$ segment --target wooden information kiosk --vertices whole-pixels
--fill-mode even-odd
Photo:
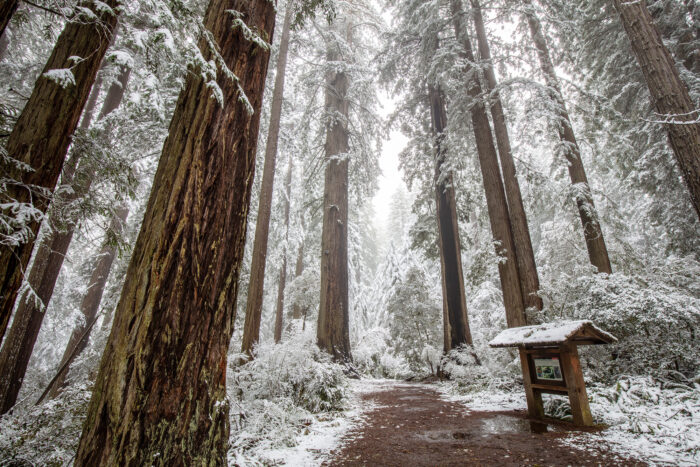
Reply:
[[[488,344],[492,347],[519,347],[529,415],[534,418],[542,419],[544,415],[541,393],[568,394],[574,423],[580,426],[592,426],[593,422],[590,410],[577,348],[578,345],[586,345],[609,344],[618,341],[614,336],[596,327],[591,321],[561,321],[539,325],[511,328],[502,332]]]

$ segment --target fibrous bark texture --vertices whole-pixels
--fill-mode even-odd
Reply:
[[[526,324],[523,301],[518,268],[518,264],[508,207],[498,162],[498,156],[494,143],[486,108],[481,99],[482,90],[476,71],[466,70],[470,77],[467,84],[467,93],[473,100],[470,112],[484,186],[491,229],[496,244],[496,253],[506,261],[499,261],[498,267],[508,327],[522,326]],[[461,17],[455,9],[458,5],[452,0],[453,16],[455,32],[461,43],[467,62],[474,63],[473,49],[466,28],[462,26]]]
[[[590,187],[581,158],[581,153],[573,129],[562,93],[560,84],[549,53],[549,49],[542,30],[541,24],[534,12],[531,0],[523,0],[526,7],[524,11],[547,85],[550,90],[552,100],[557,104],[559,112],[557,126],[560,140],[564,149],[564,153],[568,163],[568,169],[571,181],[574,188],[576,201],[583,229],[590,262],[602,273],[612,273],[610,261]]]
[[[434,178],[442,278],[444,333],[445,340],[444,347],[445,352],[463,345],[472,345],[472,340],[468,319],[461,256],[461,251],[455,194],[452,173],[444,173],[445,158],[447,153],[444,140],[447,123],[447,116],[443,96],[439,89],[431,85],[429,89],[429,96],[432,124],[432,130],[436,141],[435,172]]]
[[[0,413],[6,413],[15,403],[37,338],[65,258],[76,229],[75,219],[71,219],[63,229],[47,233],[42,238],[37,246],[34,260],[27,279],[27,286],[20,296],[12,326],[0,354]],[[72,191],[61,198],[60,204],[68,205],[87,195],[95,172],[90,170],[74,181],[75,172],[81,156],[80,151],[74,151],[70,159],[64,166],[61,182],[65,185],[72,185]],[[110,87],[99,115],[100,119],[116,109],[122,101],[130,73],[130,69],[124,69],[120,74],[119,79]],[[93,87],[80,126],[83,131],[89,128],[99,92],[100,79]],[[50,208],[49,221],[55,211]],[[51,229],[47,224],[45,228]]]
[[[262,40],[271,41],[275,20],[275,5],[267,0],[211,0],[202,23],[208,32],[198,43],[204,60],[215,60],[213,46],[219,51],[217,83],[223,97],[223,106],[211,97],[211,87],[199,69],[190,69],[181,91],[156,173],[144,220],[133,253],[111,331],[102,359],[75,460],[75,466],[114,465],[225,465],[229,433],[229,414],[225,388],[228,348],[233,328],[238,278],[242,259],[263,92],[270,51],[248,35],[254,30]],[[221,71],[222,61],[238,81]],[[245,22],[246,28],[236,25],[235,19]]]
[[[325,96],[326,130],[325,155],[326,159],[323,210],[323,222],[321,244],[321,293],[317,332],[317,340],[319,347],[331,354],[336,361],[347,362],[352,361],[349,337],[348,261],[348,164],[349,138],[348,125],[349,103],[347,96],[349,81],[347,74],[338,66],[327,75]],[[337,44],[331,42],[328,46],[327,63],[335,63],[343,61]],[[348,35],[351,30],[346,24]]]
[[[533,307],[538,310],[542,310],[543,304],[542,299],[537,295],[539,290],[539,281],[526,213],[524,207],[512,152],[505,114],[497,88],[498,84],[491,59],[491,54],[480,5],[477,0],[471,0],[473,15],[477,38],[479,55],[486,62],[483,69],[486,90],[490,93],[490,107],[495,138],[501,164],[501,168],[510,217],[512,231],[518,265],[523,303],[526,308]]]
[[[665,123],[671,145],[689,191],[691,201],[700,220],[700,122],[700,114],[690,98],[686,84],[681,79],[673,59],[664,44],[658,30],[654,24],[647,8],[645,0],[641,0],[634,2],[613,0],[617,9],[645,79],[652,98],[654,108],[659,115],[659,119]]]
[[[20,182],[8,184],[4,200],[31,204],[41,212],[46,212],[49,202],[49,195],[53,190],[60,175],[71,138],[76,128],[102,60],[111,41],[117,22],[118,0],[106,0],[99,9],[92,3],[85,3],[82,7],[94,10],[95,19],[77,18],[67,24],[58,39],[52,53],[35,85],[34,89],[8,139],[6,148],[9,156],[31,167],[32,171],[21,170],[14,164],[2,162],[3,177]],[[0,339],[3,336],[34,246],[34,238],[41,223],[33,219],[28,225],[32,237],[16,244],[0,246]],[[50,70],[70,69],[75,83],[63,86],[46,75]],[[107,12],[105,6],[112,8],[114,13]],[[59,72],[60,77],[66,78],[66,72]],[[75,57],[81,57],[80,61],[75,62]]]
[[[245,322],[242,343],[242,352],[250,354],[259,337],[263,299],[268,239],[276,161],[283,99],[292,10],[292,5],[288,4],[285,16],[277,64],[277,71],[273,93],[271,108],[270,123],[268,133],[258,211],[252,257],[251,271],[247,298]]]
[[[80,304],[80,309],[83,321],[74,328],[60,362],[57,376],[51,381],[49,396],[53,399],[65,385],[67,375],[71,364],[82,352],[86,348],[89,341],[89,331],[96,318],[105,288],[117,251],[117,246],[106,239],[101,248],[89,279],[87,291]],[[112,235],[120,235],[129,212],[128,206],[120,206],[114,214],[110,222],[109,230]]]

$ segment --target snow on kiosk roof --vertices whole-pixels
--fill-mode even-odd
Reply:
[[[579,320],[577,321],[560,321],[536,325],[519,327],[506,329],[499,334],[488,344],[492,347],[512,347],[557,346],[569,342],[586,345],[609,344],[618,341],[615,337],[597,327],[589,320]]]

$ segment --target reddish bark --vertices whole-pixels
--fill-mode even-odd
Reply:
[[[49,193],[54,189],[63,166],[67,150],[103,58],[110,43],[117,21],[117,16],[97,9],[93,3],[84,3],[83,7],[93,10],[99,21],[83,20],[69,22],[61,33],[36,85],[8,139],[6,148],[9,156],[32,167],[33,171],[21,171],[14,165],[3,164],[2,169],[8,179],[18,180],[20,184],[9,185],[4,197],[22,203],[32,203],[40,212],[46,212],[50,198],[35,193],[39,188]],[[17,245],[0,247],[0,339],[4,335],[22,280],[34,246],[34,236],[27,241]],[[45,73],[51,70],[71,68],[76,84],[65,87],[46,77]],[[105,0],[104,4],[118,12],[119,0]],[[30,230],[35,237],[41,223],[34,221],[29,224]],[[83,57],[78,63],[74,63],[72,57]]]
[[[0,352],[0,374],[5,375],[0,381],[0,413],[6,413],[16,402],[44,317],[76,228],[73,218],[63,229],[48,233],[42,238],[37,247],[34,260],[27,279],[27,289],[20,297],[11,329]],[[64,166],[62,181],[64,185],[73,185],[73,190],[57,202],[68,205],[77,201],[88,193],[93,177],[92,173],[83,174],[74,184],[75,169],[82,155],[76,150]],[[119,81],[111,86],[106,97],[99,116],[100,119],[118,107],[123,97],[130,71],[126,69],[120,74]],[[89,129],[96,104],[102,79],[98,79],[93,87],[80,126],[83,131]]]
[[[348,126],[349,104],[347,94],[350,83],[347,74],[340,69],[328,72],[325,96],[325,108],[327,117],[325,151],[326,162],[324,186],[323,223],[321,245],[321,295],[317,329],[317,342],[319,347],[331,354],[336,361],[345,362],[352,362],[349,334],[348,269],[348,166],[349,139]],[[329,43],[326,58],[328,63],[338,62],[342,60],[338,44]],[[349,36],[351,29],[346,23],[346,32]]]
[[[539,288],[539,281],[526,213],[524,207],[512,152],[505,114],[497,88],[498,84],[491,59],[490,49],[480,6],[478,0],[471,0],[473,14],[479,52],[481,59],[485,61],[484,74],[486,89],[490,94],[490,107],[495,138],[501,164],[502,172],[518,266],[523,302],[526,308],[533,307],[538,310],[542,310],[543,304],[542,299],[537,295]]]
[[[581,153],[573,129],[562,93],[560,84],[549,53],[549,49],[539,20],[534,13],[531,0],[522,0],[526,6],[524,11],[547,85],[551,93],[551,97],[559,109],[559,117],[557,123],[559,138],[562,143],[568,164],[568,169],[572,185],[576,191],[576,201],[583,229],[590,262],[597,268],[598,272],[611,274],[612,270],[607,250],[590,187],[581,158]]]
[[[473,102],[470,111],[485,192],[491,229],[494,239],[497,243],[496,253],[506,261],[499,261],[498,266],[508,327],[522,326],[526,324],[523,299],[518,268],[518,264],[507,202],[499,167],[498,158],[485,106],[482,101],[482,89],[476,73],[472,73],[472,77],[467,84],[467,91]],[[462,23],[457,0],[452,0],[453,22],[456,35],[462,44],[465,57],[469,63],[475,63],[471,42]]]
[[[247,38],[243,28],[235,26],[233,12],[264,40],[270,43],[275,21],[275,4],[266,0],[211,0],[203,22],[223,61],[238,80],[233,80],[220,71],[216,81],[223,97],[223,106],[211,97],[211,89],[199,70],[190,69],[179,97],[155,177],[141,230],[138,236],[94,389],[75,460],[75,466],[112,465],[225,465],[229,434],[229,413],[226,395],[227,352],[233,329],[238,278],[241,266],[259,126],[259,118],[270,50]],[[205,60],[215,59],[209,42],[202,36],[198,45]]]
[[[646,81],[656,112],[661,115],[660,120],[670,121],[665,124],[671,146],[690,194],[691,201],[700,220],[700,127],[698,110],[690,98],[686,84],[681,79],[673,59],[664,44],[658,30],[654,24],[647,8],[645,0],[634,2],[613,1],[618,12]]]
[[[444,331],[444,348],[445,352],[465,344],[472,345],[472,339],[469,326],[461,257],[461,249],[454,187],[452,173],[443,174],[445,159],[447,152],[444,141],[447,122],[447,115],[443,96],[439,89],[431,85],[429,89],[429,96],[433,134],[436,140],[435,173],[434,177],[442,278]]]
[[[292,10],[289,4],[285,15],[277,65],[277,71],[272,100],[270,122],[268,133],[258,211],[252,257],[251,271],[246,306],[246,312],[242,345],[242,352],[250,354],[259,337],[262,311],[269,228],[278,142],[282,109]]]

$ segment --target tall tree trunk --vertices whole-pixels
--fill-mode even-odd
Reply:
[[[229,412],[225,389],[228,349],[233,328],[238,279],[241,266],[259,126],[259,118],[270,50],[249,38],[249,31],[255,31],[261,39],[271,43],[275,20],[275,3],[265,0],[211,0],[203,22],[208,33],[197,44],[205,60],[215,60],[212,48],[216,44],[220,58],[237,80],[219,70],[216,81],[223,97],[223,106],[211,97],[211,86],[198,69],[189,69],[174,114],[154,179],[153,187],[114,317],[114,323],[102,359],[75,460],[75,466],[112,465],[225,465],[229,433]],[[245,21],[246,29],[235,25],[236,18]]]
[[[99,253],[88,282],[87,292],[81,302],[80,309],[83,319],[73,330],[59,365],[60,370],[50,385],[49,392],[49,397],[54,398],[65,385],[66,378],[71,364],[82,352],[86,348],[89,341],[89,327],[96,318],[110,271],[118,248],[106,238]],[[120,236],[130,209],[124,205],[116,210],[110,222],[109,231],[112,235]]]
[[[551,93],[551,97],[558,107],[559,113],[557,124],[559,135],[568,164],[568,170],[575,193],[576,201],[583,229],[590,262],[601,272],[610,274],[612,271],[608,253],[590,188],[581,158],[581,153],[574,134],[573,129],[562,93],[560,84],[549,53],[549,49],[539,20],[535,14],[531,0],[523,0],[525,7],[524,11],[547,85]]]
[[[3,35],[12,17],[16,11],[19,5],[19,0],[2,0],[2,3],[0,5],[0,35]]]
[[[298,278],[303,273],[304,269],[304,243],[303,238],[298,247],[297,256],[295,267],[295,278]],[[301,306],[297,303],[294,303],[292,310],[292,318],[295,320],[301,319],[303,311]]]
[[[484,186],[491,229],[494,238],[497,243],[496,252],[500,257],[504,257],[506,261],[499,261],[498,266],[506,315],[506,320],[509,327],[522,326],[526,324],[523,299],[518,268],[518,263],[508,206],[499,167],[498,158],[485,105],[482,100],[482,90],[476,70],[466,70],[472,76],[467,84],[467,91],[473,102],[470,112]],[[462,24],[461,17],[454,0],[452,0],[454,26],[456,35],[462,44],[465,57],[470,64],[475,62],[471,42],[466,29]]]
[[[332,355],[336,361],[352,362],[349,334],[348,264],[348,167],[349,137],[348,126],[349,104],[347,96],[349,81],[347,74],[341,68],[328,72],[325,95],[326,131],[325,154],[326,161],[324,187],[323,222],[321,244],[321,292],[317,331],[318,346]],[[343,60],[338,43],[332,42],[328,44],[327,63],[335,63]],[[342,24],[347,30],[347,37],[350,38],[351,28],[350,24]]]
[[[539,290],[539,281],[528,224],[515,167],[505,115],[500,96],[497,90],[497,81],[492,62],[491,54],[481,9],[478,0],[472,0],[473,15],[480,57],[485,61],[484,72],[486,88],[490,95],[490,107],[496,144],[500,159],[502,172],[518,266],[523,302],[526,308],[533,307],[538,310],[542,310],[543,304],[542,299],[537,295]],[[461,25],[460,30],[467,26]]]
[[[283,261],[280,270],[276,307],[276,311],[274,337],[276,343],[280,342],[282,335],[284,303],[284,292],[286,284],[286,276],[288,249],[289,233],[290,204],[291,196],[291,189],[293,166],[293,160],[290,155],[285,187],[286,193],[284,217],[285,215],[285,240],[283,256]]]
[[[284,91],[284,85],[288,51],[292,10],[292,4],[288,3],[285,16],[277,64],[277,69],[271,107],[270,123],[268,133],[258,211],[252,257],[251,271],[246,306],[246,312],[242,345],[242,352],[252,355],[252,350],[259,338],[260,326],[263,302],[264,282],[267,254],[267,249],[277,151]]]
[[[20,203],[30,203],[41,212],[46,212],[50,198],[44,194],[37,194],[38,189],[52,192],[63,167],[68,147],[110,41],[117,23],[117,15],[109,13],[91,3],[80,4],[85,8],[93,10],[97,20],[84,19],[67,23],[56,44],[33,91],[8,139],[6,148],[9,156],[33,168],[33,171],[22,171],[15,165],[3,161],[2,168],[5,177],[21,183],[8,185],[3,197],[3,202],[14,200]],[[4,334],[28,263],[34,246],[34,239],[41,222],[34,220],[29,222],[28,227],[32,235],[27,241],[11,245],[0,245],[0,340]],[[76,84],[68,84],[65,88],[45,75],[47,71],[70,68]],[[119,0],[105,0],[104,5],[118,12]],[[78,63],[73,62],[75,56],[83,58]]]
[[[29,273],[25,290],[20,296],[12,326],[0,353],[0,395],[0,414],[6,413],[16,402],[44,317],[76,228],[73,218],[65,229],[47,233],[40,241],[37,247],[34,261]],[[73,190],[59,202],[67,206],[88,194],[94,173],[83,173],[78,182],[74,183],[74,176],[81,154],[76,150],[64,167],[61,181],[66,185],[73,185]],[[110,87],[99,115],[99,120],[117,108],[123,97],[130,73],[130,69],[124,69],[120,75],[119,80]],[[89,128],[99,92],[99,85],[101,80],[97,80],[89,98],[80,126],[83,131]],[[48,223],[53,215],[49,214]],[[43,228],[50,229],[48,224]]]
[[[654,24],[647,8],[645,0],[634,2],[626,2],[619,0],[614,1],[645,79],[652,98],[654,107],[667,129],[669,140],[690,193],[690,199],[700,219],[700,122],[700,115],[689,95],[687,87],[681,79],[673,59],[663,43],[658,30]]]
[[[443,173],[445,160],[447,151],[444,142],[447,119],[445,104],[441,91],[431,84],[429,90],[429,96],[432,124],[432,130],[436,141],[435,172],[434,178],[442,278],[443,302],[443,312],[445,335],[444,351],[448,351],[465,344],[471,346],[472,340],[468,319],[461,255],[461,249],[454,187],[452,173],[447,174]]]
[[[4,59],[10,44],[10,41],[8,37],[8,34],[1,34],[0,37],[0,62]]]

